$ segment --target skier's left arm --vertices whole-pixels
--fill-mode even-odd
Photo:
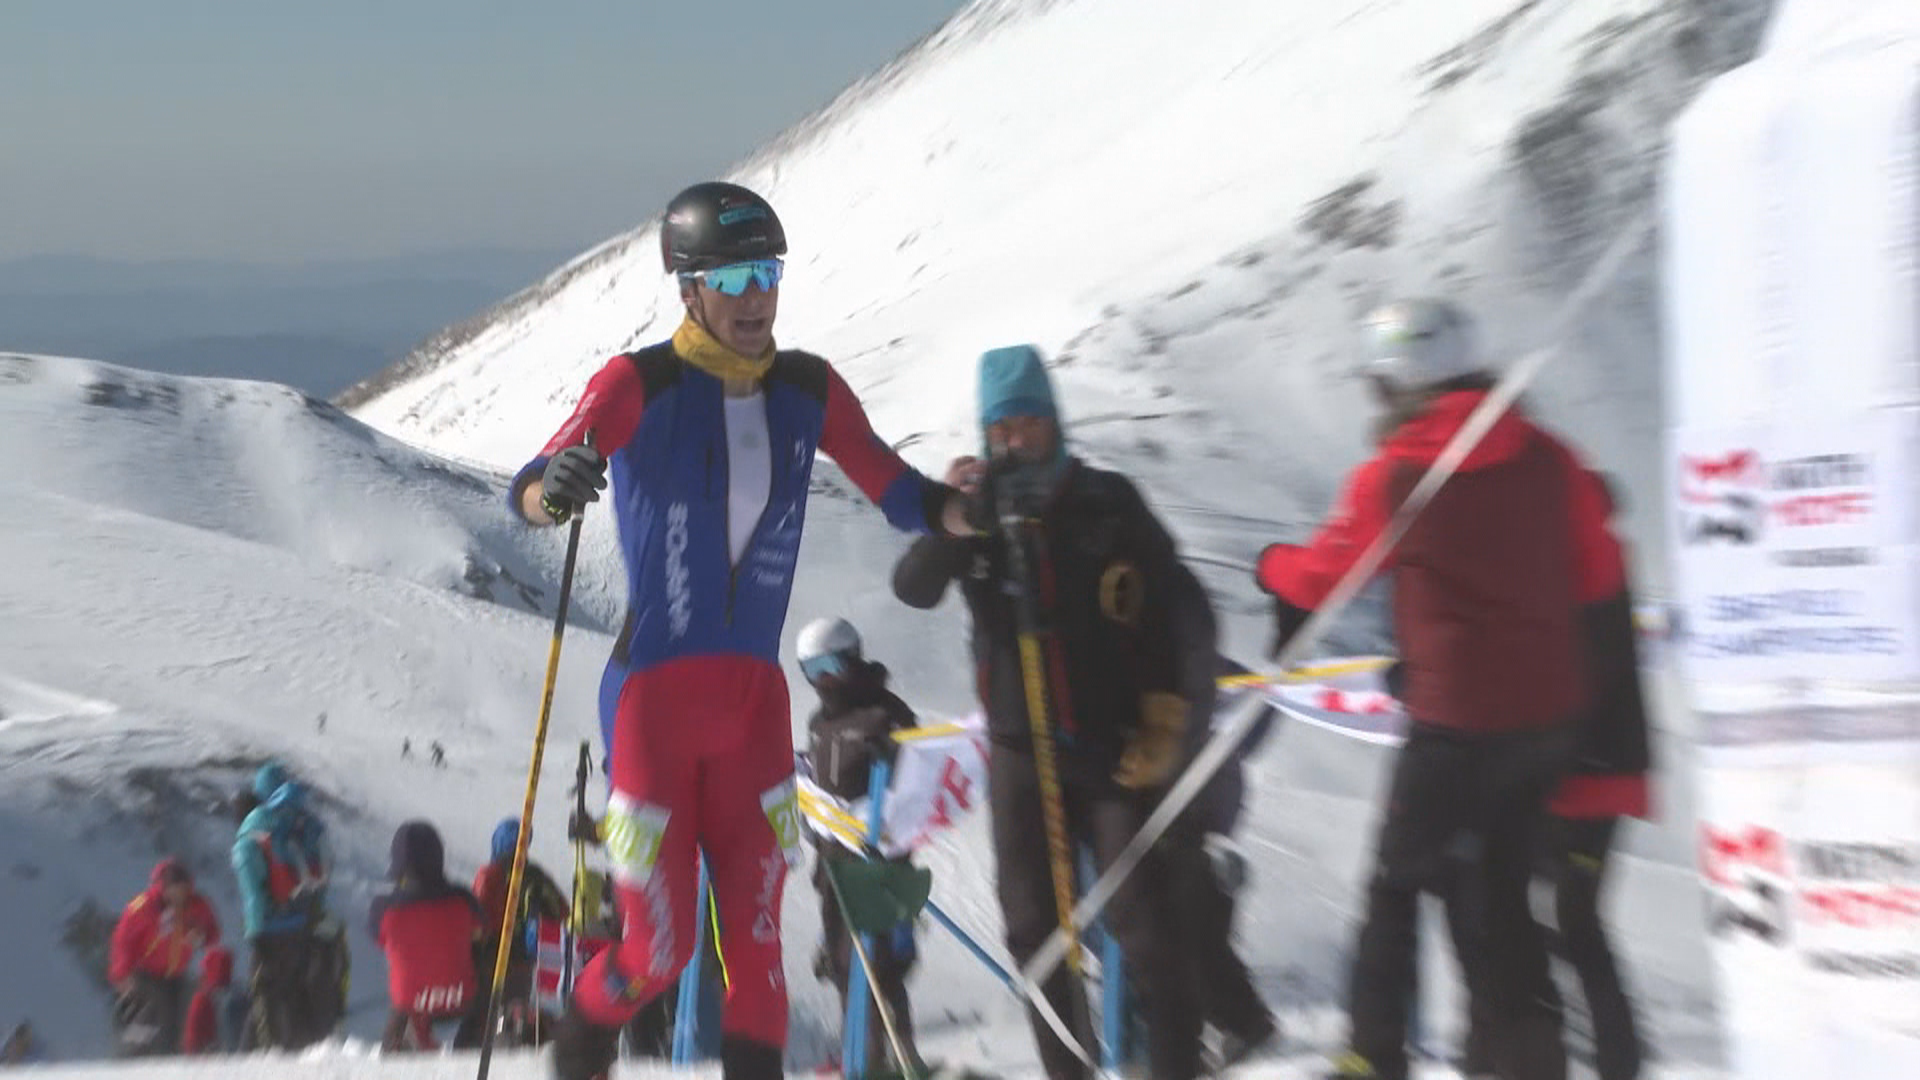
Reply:
[[[1615,512],[1607,484],[1568,450],[1574,581],[1586,660],[1588,701],[1578,726],[1572,765],[1553,799],[1552,807],[1568,816],[1599,816],[1596,811],[1614,815],[1650,816],[1646,775],[1652,766],[1647,710],[1640,678],[1637,634],[1633,620],[1632,594],[1624,552],[1609,523]]]
[[[1368,460],[1351,475],[1334,512],[1306,545],[1272,544],[1260,553],[1255,572],[1256,584],[1275,599],[1276,634],[1268,655],[1277,656],[1314,610],[1326,600],[1334,588],[1389,525],[1392,509],[1385,489],[1391,462],[1382,457]],[[1380,567],[1386,570],[1391,558]]]
[[[1130,787],[1159,786],[1205,742],[1213,703],[1217,626],[1211,604],[1200,581],[1179,557],[1176,543],[1132,483],[1121,483],[1122,512],[1130,538],[1128,548],[1139,564],[1137,618],[1143,648],[1141,677],[1143,689],[1140,719],[1122,762],[1120,781]],[[1127,620],[1126,582],[1109,571],[1110,584],[1103,581],[1101,602],[1106,615]]]
[[[1602,481],[1568,451],[1570,501],[1570,527],[1573,544],[1573,573],[1578,601],[1584,608],[1617,600],[1626,587],[1624,556],[1608,522],[1610,500]]]
[[[152,915],[145,910],[148,902],[143,894],[129,904],[116,924],[110,939],[107,981],[118,992],[123,992],[132,976],[139,957],[148,951],[148,944],[154,931]]]
[[[1145,588],[1143,621],[1165,640],[1159,652],[1168,669],[1157,676],[1168,688],[1198,709],[1211,705],[1217,665],[1217,623],[1209,597],[1198,578],[1180,557],[1176,542],[1133,485],[1125,487],[1137,556],[1141,562]]]
[[[311,858],[316,876],[307,883],[312,888],[323,889],[330,883],[335,861],[325,827],[315,818],[310,818],[301,843]]]
[[[874,432],[861,404],[839,373],[828,364],[825,416],[819,447],[838,464],[857,487],[882,510],[890,524],[901,531],[959,536],[972,534],[965,520],[964,500],[958,491],[913,469]]]

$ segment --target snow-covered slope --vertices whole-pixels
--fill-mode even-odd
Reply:
[[[456,875],[476,868],[493,821],[517,808],[549,631],[546,615],[475,596],[443,567],[471,556],[524,566],[539,608],[549,604],[560,534],[494,529],[498,493],[485,478],[398,446],[275,386],[159,377],[83,361],[0,356],[0,451],[28,465],[0,477],[8,519],[0,540],[0,712],[0,956],[0,1022],[29,1016],[59,1058],[94,1057],[106,1050],[105,1000],[98,976],[103,935],[161,852],[186,856],[233,934],[238,910],[225,860],[232,828],[220,805],[266,755],[282,756],[319,789],[342,856],[335,905],[356,929],[352,1041],[306,1065],[275,1064],[276,1076],[440,1076],[471,1065],[376,1066],[365,1055],[383,1012],[384,968],[358,923],[384,869],[387,839],[400,820],[424,816],[443,829]],[[1293,1058],[1256,1074],[1297,1080],[1339,1035],[1334,1013],[1371,803],[1384,759],[1378,753],[1305,728],[1283,735],[1265,758],[1246,837],[1260,869],[1242,920],[1247,950],[1263,989],[1289,1020]],[[814,505],[793,621],[831,610],[889,629],[874,645],[910,698],[932,717],[967,705],[966,660],[952,611],[900,619],[875,572],[900,546],[870,509],[829,492]],[[1662,1047],[1682,1065],[1662,1076],[1701,1076],[1692,1063],[1711,1062],[1711,1008],[1700,990],[1697,934],[1670,913],[1691,898],[1690,876],[1674,867],[1629,858],[1622,869],[1628,949]],[[913,1001],[928,1052],[1026,1075],[1033,1057],[1018,1006],[950,939],[928,926]],[[572,746],[594,732],[593,691],[609,638],[577,625],[567,636],[534,854],[551,867],[566,866],[561,824]],[[785,906],[796,1067],[823,1059],[834,1035],[830,990],[809,976],[818,923],[812,892],[796,879]],[[985,823],[976,818],[928,856],[942,904],[989,943],[999,938]],[[297,481],[248,471],[264,449],[300,465]],[[1458,1011],[1444,989],[1429,1004],[1444,1031]],[[542,1076],[538,1062],[503,1060],[502,1077]],[[420,760],[433,739],[449,749],[445,771]],[[265,527],[268,519],[301,522],[295,534]],[[298,542],[299,537],[334,537],[332,549]],[[176,1076],[157,1065],[128,1075]]]
[[[1704,77],[1751,53],[1767,0],[1518,0],[1164,3],[1159,0],[980,0],[926,42],[745,163],[734,177],[771,195],[792,238],[780,338],[833,358],[867,402],[879,429],[926,466],[971,443],[972,359],[983,346],[1032,339],[1057,354],[1080,444],[1143,475],[1193,543],[1212,544],[1221,511],[1298,521],[1325,506],[1335,472],[1362,449],[1363,397],[1345,373],[1350,316],[1384,292],[1415,288],[1454,291],[1484,314],[1490,347],[1502,356],[1539,343],[1543,318],[1612,233],[1646,208],[1663,123]],[[519,463],[550,431],[606,356],[669,333],[679,312],[650,227],[609,241],[489,315],[459,327],[348,398],[356,415],[402,437],[503,466]],[[1636,490],[1654,490],[1656,340],[1648,249],[1604,297],[1533,396]],[[1649,499],[1630,509],[1651,575],[1661,573]],[[1217,538],[1243,555],[1252,537]]]
[[[1317,5],[1238,0],[1179,5],[1149,0],[978,0],[926,42],[748,160],[732,174],[779,206],[792,243],[779,337],[833,358],[865,401],[878,429],[927,469],[974,445],[972,359],[983,347],[1030,339],[1052,352],[1078,449],[1141,478],[1224,610],[1229,651],[1251,658],[1264,633],[1244,567],[1261,542],[1298,537],[1363,450],[1369,408],[1348,370],[1351,317],[1385,294],[1427,289],[1459,295],[1482,316],[1487,347],[1502,358],[1544,343],[1547,320],[1612,238],[1648,214],[1666,123],[1707,78],[1751,55],[1771,5],[1767,0],[1353,0]],[[680,310],[649,227],[609,241],[487,315],[460,326],[342,401],[359,417],[408,441],[510,469],[546,438],[606,356],[670,333]],[[1266,755],[1256,812],[1271,885],[1249,909],[1268,989],[1281,999],[1334,1001],[1380,756],[1305,731]],[[1649,243],[1601,293],[1527,399],[1625,482],[1627,529],[1644,591],[1664,589],[1655,263]],[[1677,695],[1661,684],[1662,822],[1627,832],[1630,859],[1617,897],[1663,1050],[1712,1058],[1711,996],[1691,874],[1690,723]],[[818,523],[810,532],[792,624],[828,610],[854,613],[884,659],[913,655],[911,689],[946,709],[967,702],[953,605],[931,618],[901,610],[885,596],[884,566],[901,542],[879,537],[866,565],[844,563],[833,546]],[[1378,639],[1375,603],[1339,629],[1337,644],[1367,646]]]
[[[1539,343],[1545,317],[1614,232],[1646,210],[1663,123],[1703,78],[1750,53],[1767,0],[1352,0],[1316,5],[1250,0],[979,0],[919,47],[744,164],[735,175],[774,198],[794,239],[780,338],[834,358],[867,403],[879,429],[927,468],[971,444],[972,357],[984,346],[1031,339],[1053,352],[1080,450],[1139,476],[1215,589],[1233,653],[1251,658],[1260,640],[1259,609],[1239,568],[1261,542],[1297,535],[1363,447],[1364,400],[1344,372],[1348,319],[1386,291],[1444,287],[1477,307],[1500,354]],[[457,871],[472,870],[492,820],[517,806],[561,543],[505,523],[496,484],[546,437],[606,355],[667,334],[679,315],[650,229],[614,239],[348,397],[358,418],[439,456],[421,454],[282,389],[151,377],[81,362],[0,358],[0,498],[9,509],[0,543],[0,855],[0,953],[40,976],[0,976],[0,1020],[31,1013],[59,1051],[101,1048],[102,1001],[58,935],[80,941],[135,890],[158,849],[186,851],[233,916],[212,801],[266,753],[285,754],[329,793],[346,860],[340,897],[351,915],[372,891],[393,825],[422,814],[443,826]],[[1261,760],[1249,841],[1262,856],[1243,928],[1262,989],[1288,1010],[1302,1050],[1328,1046],[1382,755],[1303,729],[1280,737]],[[1653,264],[1644,251],[1594,308],[1530,398],[1626,480],[1642,578],[1660,577]],[[1663,739],[1662,824],[1631,831],[1614,903],[1657,1046],[1687,1073],[1717,1057],[1689,847],[1686,739]],[[788,630],[829,611],[853,615],[912,701],[936,713],[969,704],[958,612],[908,613],[887,597],[883,571],[902,544],[823,470]],[[1019,1071],[1032,1057],[1017,1011],[956,948],[932,932],[915,998],[932,1045]],[[592,515],[556,715],[558,748],[593,730],[592,693],[621,597],[606,515]],[[932,858],[944,903],[994,938],[989,852],[977,823]],[[812,897],[796,887],[787,905],[798,1064],[826,1043],[826,991],[809,978]],[[446,772],[396,756],[401,737],[447,742]],[[355,999],[378,1001],[380,965],[360,937]],[[540,830],[535,853],[563,864],[556,821]],[[570,752],[555,752],[545,790],[563,791]],[[1663,726],[1684,731],[1683,713],[1663,686]],[[1441,992],[1428,1005],[1444,1029],[1459,1010]],[[1375,637],[1364,610],[1342,640]],[[364,1037],[378,1020],[370,1003],[353,1020]],[[347,1060],[314,1075],[363,1075]]]
[[[404,447],[280,386],[160,377],[90,362],[0,355],[0,452],[16,465],[0,478],[0,566],[0,873],[7,875],[0,907],[0,1018],[29,1017],[59,1053],[103,1051],[106,1015],[97,967],[101,937],[162,851],[187,856],[219,906],[229,935],[239,932],[226,850],[234,835],[223,804],[266,755],[283,755],[320,790],[343,855],[339,898],[355,925],[384,868],[391,829],[408,816],[427,816],[441,825],[460,870],[474,870],[493,821],[517,808],[546,650],[555,574],[547,544],[503,519],[497,484]],[[581,628],[561,685],[549,791],[566,788],[574,736],[596,730],[591,689],[607,639]],[[371,943],[356,933],[356,1032],[377,1031],[385,980]],[[558,822],[538,844],[550,861],[562,861]],[[444,771],[425,762],[433,740],[448,748]],[[412,739],[415,759],[401,761],[402,739]]]

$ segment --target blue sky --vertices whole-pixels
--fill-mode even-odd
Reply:
[[[946,20],[964,0],[221,0],[0,0],[0,259],[52,253],[147,259],[193,257],[286,261],[374,256],[455,247],[580,248],[646,220],[679,186],[717,173]]]

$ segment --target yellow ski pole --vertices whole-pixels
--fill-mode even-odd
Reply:
[[[514,927],[518,919],[530,834],[529,823],[532,819],[549,726],[561,652],[584,515],[577,511],[570,525],[547,668],[505,906],[500,937],[496,954],[476,1080],[488,1079]],[[592,436],[589,432],[586,443],[591,446]]]
[[[1036,769],[1039,779],[1059,924],[1067,935],[1067,965],[1076,976],[1083,974],[1077,930],[1074,924],[1070,866],[1063,802],[1046,711],[1042,652],[1034,634],[1023,632],[1019,639],[1028,708],[1032,726]]]
[[[1026,698],[1060,929],[1066,934],[1068,967],[1077,978],[1082,974],[1078,934],[1074,924],[1073,865],[1069,850],[1062,792],[1059,783],[1048,707],[1044,658],[1040,639],[1041,621],[1036,582],[1021,533],[1027,522],[1003,491],[995,493],[1011,569],[1018,587],[1017,610],[1019,646]]]

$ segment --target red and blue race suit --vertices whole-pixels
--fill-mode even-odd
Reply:
[[[780,351],[761,382],[772,456],[768,503],[737,564],[730,558],[728,449],[722,381],[662,344],[611,360],[591,381],[572,415],[509,489],[513,506],[554,453],[591,435],[608,462],[610,497],[628,575],[629,609],[603,681],[603,717],[611,716],[611,798],[602,833],[612,864],[625,932],[618,948],[598,955],[581,975],[574,1004],[593,1023],[619,1025],[673,981],[695,947],[698,852],[706,854],[718,908],[730,984],[723,1027],[727,1035],[784,1046],[787,1022],[779,916],[785,874],[801,857],[789,701],[778,655],[800,545],[815,450],[825,451],[899,530],[934,532],[951,490],[910,468],[874,434],[856,397],[826,361],[804,352]]]

